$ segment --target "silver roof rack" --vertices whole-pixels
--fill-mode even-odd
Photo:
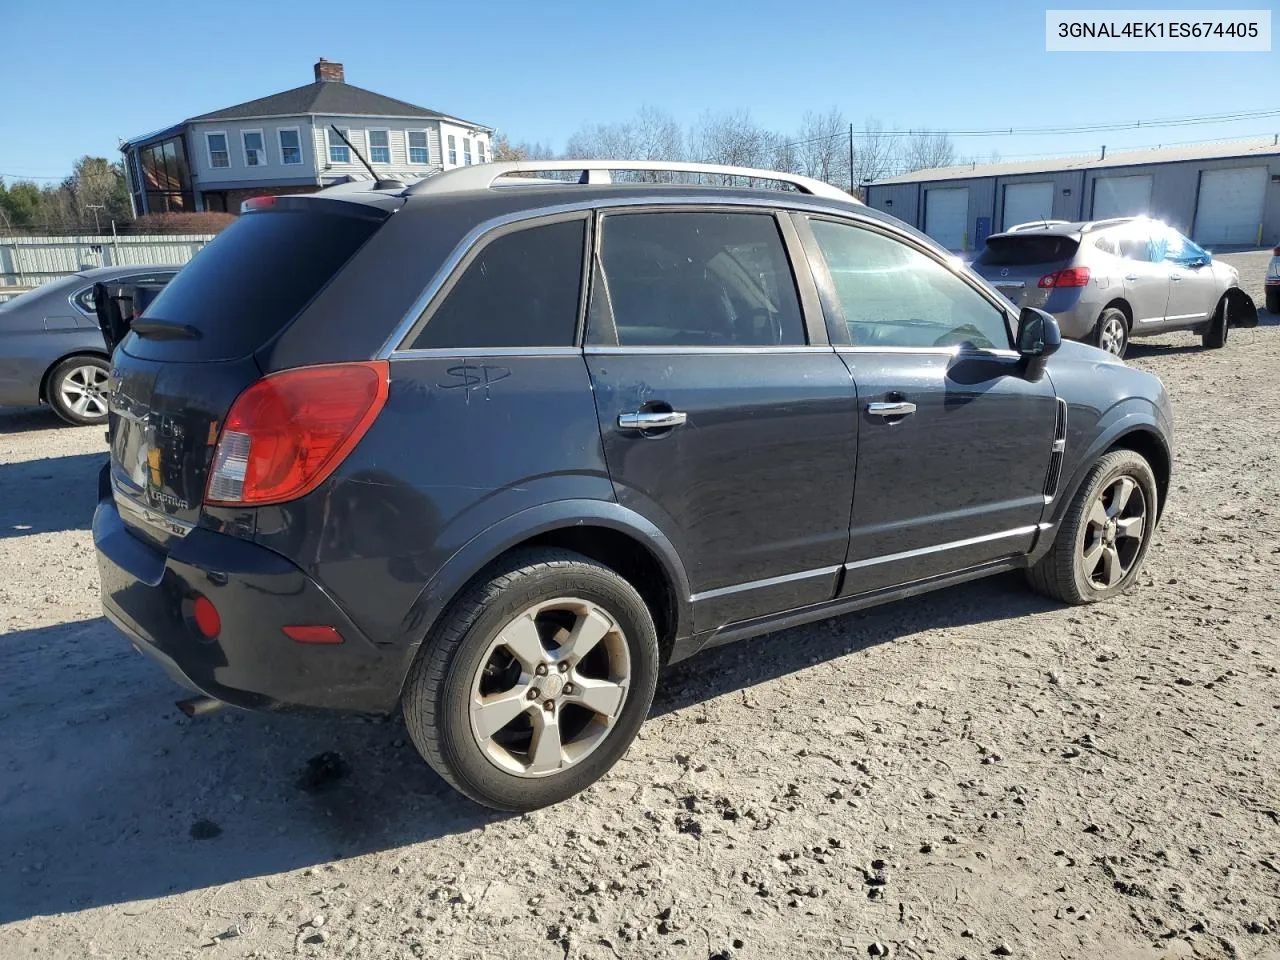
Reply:
[[[580,172],[580,184],[608,184],[612,182],[609,171],[643,171],[685,173],[762,180],[790,185],[798,191],[812,196],[860,203],[843,189],[812,178],[783,172],[715,164],[669,161],[629,160],[528,160],[487,163],[462,167],[436,174],[406,188],[403,195],[446,195],[491,189],[499,181],[514,174],[559,171]]]

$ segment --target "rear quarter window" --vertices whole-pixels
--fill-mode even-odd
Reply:
[[[575,219],[531,226],[497,237],[481,248],[409,345],[411,349],[539,347],[572,346],[576,340],[587,220]]]
[[[303,309],[380,226],[381,220],[298,209],[245,214],[213,240],[165,288],[147,308],[147,318],[191,327],[200,334],[196,338],[158,339],[130,334],[122,346],[128,354],[148,360],[197,361],[241,358],[255,351],[276,335]]]

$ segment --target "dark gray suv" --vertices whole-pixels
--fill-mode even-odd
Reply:
[[[922,234],[817,182],[772,172],[670,164],[559,162],[471,166],[401,188],[256,200],[158,296],[113,355],[109,464],[103,471],[93,525],[106,613],[139,647],[197,693],[186,709],[304,707],[402,713],[427,762],[467,796],[498,808],[527,809],[562,800],[596,780],[622,756],[649,711],[660,667],[706,648],[1007,570],[1024,569],[1033,587],[1070,604],[1112,598],[1135,582],[1166,497],[1171,469],[1170,404],[1159,381],[1089,346],[1062,342],[1054,319],[1032,308],[1016,316],[1003,298]],[[716,177],[724,186],[608,182],[608,170]],[[522,179],[571,169],[579,183]]]

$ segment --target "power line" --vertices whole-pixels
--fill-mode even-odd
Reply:
[[[1280,117],[1280,109],[1174,118],[1069,126],[1015,128],[967,129],[941,129],[925,128],[902,130],[866,130],[852,134],[855,140],[945,135],[949,137],[982,136],[1016,136],[1059,135],[1170,127],[1211,123],[1226,123],[1275,117]],[[785,147],[849,139],[849,132],[843,131],[829,135],[788,142],[781,145]]]

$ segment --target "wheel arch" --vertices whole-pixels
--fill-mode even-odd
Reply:
[[[41,376],[38,392],[38,398],[40,402],[48,402],[48,396],[47,392],[49,381],[54,370],[65,361],[77,357],[91,357],[103,360],[110,364],[110,357],[105,351],[89,349],[78,349],[59,356],[48,365]]]
[[[617,571],[637,589],[654,618],[664,663],[670,658],[678,640],[687,635],[692,623],[689,605],[690,588],[685,568],[670,540],[649,521],[615,502],[589,501],[556,501],[512,515],[478,534],[456,551],[426,585],[402,621],[400,636],[406,651],[401,678],[401,687],[413,662],[446,618],[455,601],[472,584],[514,551],[538,546],[555,547],[576,551]]]
[[[1125,316],[1128,330],[1131,332],[1133,327],[1133,314],[1131,306],[1124,297],[1116,297],[1104,305],[1099,312],[1099,320],[1104,312],[1108,309],[1114,308],[1120,310]]]
[[[1172,468],[1171,453],[1160,436],[1153,428],[1136,427],[1122,434],[1113,441],[1103,454],[1122,449],[1129,450],[1142,456],[1151,467],[1156,479],[1159,498],[1157,505],[1157,521],[1163,514],[1170,484]]]

